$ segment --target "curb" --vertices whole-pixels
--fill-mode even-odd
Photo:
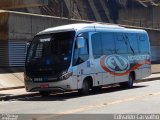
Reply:
[[[154,74],[160,74],[160,72],[153,72],[155,73],[151,73]]]
[[[15,89],[26,88],[23,86],[15,86],[17,87],[12,87],[0,88],[0,91],[5,90],[10,90]]]

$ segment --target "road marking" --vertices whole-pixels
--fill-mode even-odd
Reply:
[[[97,105],[93,105],[83,106],[85,107],[69,110],[64,112],[56,113],[56,115],[54,114],[55,115],[51,115],[39,118],[38,120],[46,120],[46,119],[64,116],[70,114],[72,114],[85,111],[90,110],[96,108],[106,107],[112,105],[118,104],[126,102],[130,102],[131,101],[143,99],[147,97],[153,96],[157,96],[160,95],[160,92],[156,92],[158,93],[150,93],[145,95],[133,97],[125,99],[113,101],[114,102],[104,103],[100,103],[98,104],[97,102]]]

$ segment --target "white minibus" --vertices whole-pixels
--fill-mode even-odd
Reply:
[[[87,94],[92,90],[97,90],[106,85],[115,84],[119,83],[121,87],[132,88],[134,81],[139,80],[150,75],[151,75],[151,61],[150,44],[148,35],[145,30],[124,28],[117,25],[104,24],[94,23],[80,23],[78,24],[73,24],[50,28],[40,32],[33,39],[28,47],[25,64],[24,80],[25,84],[26,91],[31,92],[39,91],[43,95],[49,95],[53,91],[63,91],[78,90],[80,93]]]

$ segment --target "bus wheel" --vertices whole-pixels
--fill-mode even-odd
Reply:
[[[85,95],[89,94],[90,92],[91,85],[89,81],[88,80],[84,80],[82,86],[82,88],[78,90],[79,93]]]
[[[39,91],[40,95],[44,97],[47,96],[49,96],[51,93],[51,91]]]
[[[129,80],[126,82],[120,83],[120,86],[123,88],[132,88],[133,86],[134,78],[133,74],[130,74],[129,76]]]

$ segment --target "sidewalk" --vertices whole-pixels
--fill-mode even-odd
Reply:
[[[142,81],[146,81],[159,80],[160,78],[160,73],[156,73],[158,74],[153,74],[150,76],[143,79]]]
[[[0,101],[5,100],[13,99],[27,97],[31,97],[36,95],[40,95],[39,94],[38,92],[34,92],[32,93],[26,92],[24,88],[18,88],[20,89],[15,89],[5,90],[1,90],[0,93]],[[160,73],[156,74],[153,74],[150,76],[139,81],[137,82],[143,82],[155,80],[160,80]]]
[[[11,89],[20,88],[24,88],[24,83],[23,78],[24,80],[23,75],[23,69],[19,68],[0,68],[0,91],[3,90]]]
[[[160,64],[152,64],[151,67],[152,74],[160,73]]]

